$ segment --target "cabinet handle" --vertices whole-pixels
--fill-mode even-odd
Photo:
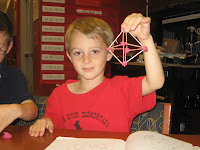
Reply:
[[[169,75],[168,71],[164,71],[165,78],[166,77],[170,76]]]

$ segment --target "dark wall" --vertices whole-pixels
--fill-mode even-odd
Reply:
[[[144,0],[139,0],[141,1],[135,0],[120,0],[120,11],[119,18],[120,18],[119,20],[120,24],[123,22],[124,18],[132,13],[143,13],[141,14],[145,15],[146,7],[146,1]]]

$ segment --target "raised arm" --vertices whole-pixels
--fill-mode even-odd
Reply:
[[[153,39],[152,35],[150,33],[150,26],[151,20],[149,17],[145,17],[140,14],[133,13],[125,18],[125,19],[121,26],[122,30],[126,31],[127,32],[131,32],[131,34],[138,38],[138,39],[142,44],[148,48],[148,51],[143,53],[144,57],[145,68],[146,72],[146,77],[143,79],[142,84],[142,92],[143,96],[151,93],[157,90],[158,89],[162,88],[165,79],[164,76],[163,68],[161,63],[160,58],[156,50]]]

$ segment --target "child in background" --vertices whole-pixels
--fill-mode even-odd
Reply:
[[[36,118],[38,113],[38,109],[36,105],[35,105],[29,92],[27,86],[27,81],[22,71],[6,64],[3,61],[6,55],[12,50],[13,44],[13,29],[12,24],[9,18],[4,12],[0,11],[0,133],[8,126],[13,123],[14,124],[19,120],[16,119],[22,119],[26,121],[28,121],[32,120]]]
[[[66,32],[65,39],[67,55],[79,75],[80,80],[67,80],[65,83],[54,89],[48,100],[45,116],[30,127],[29,132],[30,135],[36,137],[44,135],[46,128],[51,133],[53,133],[54,128],[62,128],[78,130],[91,130],[100,131],[123,132],[130,132],[131,125],[133,120],[137,115],[153,108],[156,102],[156,96],[155,91],[163,86],[164,82],[164,75],[161,62],[156,50],[152,36],[150,33],[150,26],[151,18],[142,16],[141,14],[133,13],[125,18],[125,19],[121,26],[121,29],[134,35],[142,44],[148,48],[148,51],[144,53],[146,76],[130,78],[126,76],[116,76],[111,79],[105,78],[104,73],[106,62],[110,60],[113,56],[107,51],[107,47],[113,42],[113,34],[111,28],[107,23],[100,19],[89,17],[82,18],[75,21],[69,26]]]

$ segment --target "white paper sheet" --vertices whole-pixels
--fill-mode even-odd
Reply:
[[[42,74],[42,80],[65,80],[65,74]]]
[[[64,65],[62,64],[41,64],[41,70],[56,70],[63,71],[64,69]]]
[[[51,16],[42,16],[42,22],[46,22],[55,23],[65,23],[65,17]]]
[[[42,32],[51,32],[60,33],[64,33],[65,31],[65,27],[63,26],[44,26],[43,24],[42,28]]]
[[[129,135],[129,136],[126,141],[126,150],[193,150],[193,145],[189,143],[173,138],[157,133],[148,131],[139,131]]]
[[[78,138],[62,137],[58,137],[44,150],[124,150],[125,146],[125,141],[118,139],[109,139],[101,138],[103,139],[97,138]]]
[[[42,54],[41,56],[41,60],[52,61],[64,61],[64,55],[60,55],[46,54]]]
[[[42,42],[59,42],[64,43],[64,36],[42,36]]]
[[[46,12],[55,13],[65,13],[65,7],[49,6],[42,6],[42,12]]]
[[[65,0],[43,0],[43,2],[47,2],[56,3],[60,3],[65,4]]]

